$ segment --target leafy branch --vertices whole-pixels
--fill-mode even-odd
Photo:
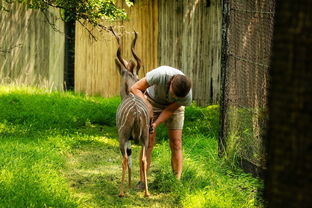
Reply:
[[[41,11],[46,12],[49,7],[58,8],[61,12],[61,17],[64,22],[78,21],[90,34],[95,40],[95,37],[90,29],[88,29],[85,23],[86,22],[90,23],[93,27],[97,26],[104,30],[109,31],[107,27],[101,23],[103,19],[104,20],[114,21],[127,19],[127,15],[124,9],[116,7],[116,0],[30,0],[3,0],[9,4],[16,2],[25,4],[29,8],[33,9],[37,9]],[[129,7],[133,5],[133,0],[123,0]],[[0,5],[1,10],[8,10],[2,5]]]

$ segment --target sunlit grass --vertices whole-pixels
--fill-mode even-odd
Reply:
[[[0,207],[42,207],[46,206],[63,207],[75,207],[77,202],[71,198],[65,178],[61,177],[59,170],[61,169],[65,159],[60,155],[54,143],[49,142],[49,140],[43,140],[43,138],[27,137],[15,137],[11,136],[7,137],[0,136],[0,170]]]
[[[105,99],[98,97],[89,97],[82,94],[51,92],[47,90],[34,88],[10,86],[0,86],[0,141],[0,207],[262,207],[258,189],[262,182],[246,174],[236,167],[229,167],[226,162],[219,158],[217,154],[217,141],[219,117],[218,106],[210,106],[206,108],[199,108],[194,105],[186,109],[186,116],[183,143],[184,167],[181,181],[176,181],[171,172],[170,161],[170,152],[165,129],[162,127],[158,130],[157,143],[154,149],[152,166],[149,175],[150,198],[144,198],[144,192],[126,187],[126,198],[118,198],[121,175],[121,158],[115,125],[115,114],[120,98]],[[133,154],[134,158],[132,184],[134,187],[139,179],[138,159],[140,147],[133,144]]]

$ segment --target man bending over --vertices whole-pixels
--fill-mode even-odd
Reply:
[[[153,110],[153,121],[150,134],[149,146],[147,152],[147,158],[148,168],[149,168],[151,161],[153,147],[155,143],[156,129],[160,123],[165,123],[168,129],[169,140],[171,151],[171,164],[173,172],[178,180],[181,178],[183,157],[182,156],[182,132],[184,121],[184,107],[192,104],[192,96],[191,83],[190,79],[183,74],[180,70],[167,66],[161,66],[147,73],[145,78],[143,78],[137,82],[131,87],[130,91],[134,94],[149,102],[152,106]],[[141,170],[139,186],[144,185],[141,164],[139,169]]]

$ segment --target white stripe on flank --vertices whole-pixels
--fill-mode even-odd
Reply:
[[[128,100],[125,100],[125,102],[121,104],[121,108],[118,112],[118,115],[117,115],[119,123],[118,126],[120,123],[120,119],[124,118],[124,116],[120,116],[125,114],[125,110],[126,112],[130,106],[131,108],[131,104],[129,107],[129,103],[132,101],[130,99],[126,99]]]
[[[141,104],[142,103],[136,103],[137,105],[137,107],[139,107],[142,113],[143,111],[144,115],[148,117],[148,112],[146,106]]]
[[[118,131],[120,131],[126,123],[126,122],[128,118],[128,116],[131,111],[134,107],[135,106],[131,106],[125,110],[128,110],[124,113],[127,113],[121,118],[123,118],[122,123],[123,124],[119,127]]]
[[[121,103],[119,107],[121,108],[119,110],[118,108],[117,117],[120,118],[120,115],[122,111],[123,111],[125,107],[128,107],[128,105],[131,100],[129,99],[127,99],[123,101],[122,104]]]
[[[142,134],[144,126],[141,126],[141,124],[146,123],[146,127],[150,126],[147,124],[149,116],[149,112],[146,105],[142,99],[133,95],[134,94],[129,94],[129,96],[125,98],[118,108],[116,117],[118,129],[120,133],[126,125],[127,121],[129,121],[130,112],[133,116],[132,121],[135,120],[133,121],[139,122],[139,138],[136,139],[139,139],[142,135]],[[134,136],[136,135],[131,135]]]

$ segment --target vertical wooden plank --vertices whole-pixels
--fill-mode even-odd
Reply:
[[[193,98],[201,105],[205,105],[218,102],[220,91],[220,78],[221,26],[221,0],[212,0],[210,7],[207,7],[205,0],[169,1],[159,0],[159,59],[161,65],[170,65],[179,68],[193,80]],[[182,7],[182,14],[177,13]]]
[[[51,18],[52,22],[55,22],[55,25],[56,29],[60,31],[61,32],[56,32],[52,27],[49,27],[49,38],[50,36],[49,43],[49,59],[48,57],[49,63],[49,67],[48,65],[49,73],[49,82],[53,90],[54,89],[63,90],[64,72],[63,66],[61,65],[64,65],[64,40],[65,38],[63,33],[60,33],[65,31],[64,30],[64,23],[60,20],[58,16],[59,14],[59,10],[57,9],[50,8],[49,11],[49,17]]]
[[[59,41],[65,36],[62,34],[58,35],[53,35],[53,34],[57,32],[50,33],[51,26],[47,22],[44,15],[40,11],[27,9],[24,4],[15,3],[5,5],[9,10],[9,12],[0,12],[0,18],[2,23],[0,29],[1,36],[0,41],[1,50],[10,50],[6,53],[1,53],[0,64],[0,78],[3,83],[14,83],[20,85],[33,85],[43,87],[50,87],[55,80],[49,78],[50,74],[61,74],[63,71],[64,60],[50,55],[51,53],[58,54],[59,57],[65,54],[62,48],[63,41]],[[62,80],[57,79],[56,89],[62,89]],[[55,42],[59,43],[58,47],[54,47]],[[51,63],[55,63],[53,69]],[[52,22],[52,23],[56,22],[55,18]],[[61,27],[63,23],[58,23]],[[55,39],[50,38],[52,35]]]

